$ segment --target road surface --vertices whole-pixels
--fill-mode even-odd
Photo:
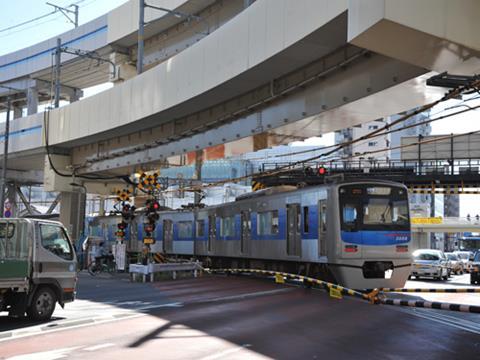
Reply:
[[[317,359],[324,358],[347,359],[475,359],[480,352],[480,315],[373,305],[358,299],[346,298],[339,300],[331,298],[324,291],[289,285],[278,285],[267,279],[231,276],[206,276],[196,279],[182,279],[151,284],[131,283],[124,277],[91,278],[81,273],[77,300],[64,309],[56,309],[53,320],[45,324],[31,324],[23,320],[0,317],[0,358],[12,360],[78,359],[204,359]],[[451,284],[411,281],[406,286],[414,287],[451,286],[455,283],[462,284],[468,275],[451,278]],[[459,294],[455,302],[464,301],[472,296],[478,301],[480,294]],[[443,294],[405,294],[404,297],[429,297]]]

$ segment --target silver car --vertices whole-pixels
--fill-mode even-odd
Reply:
[[[464,267],[464,271],[469,272],[470,272],[472,265],[472,261],[470,260],[473,256],[473,252],[469,251],[454,251],[454,252],[462,262]]]
[[[413,262],[411,272],[411,277],[417,277],[415,278],[426,277],[441,280],[441,279],[448,280],[448,263],[447,259],[445,255],[442,251],[438,250],[426,249],[420,249],[413,252]]]
[[[464,272],[464,265],[463,263],[458,257],[455,253],[445,253],[445,254],[450,261],[451,265],[451,272],[457,274],[463,274]]]

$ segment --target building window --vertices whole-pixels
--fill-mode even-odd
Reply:
[[[220,219],[220,236],[225,237],[229,237],[234,236],[234,218],[235,217],[231,216],[229,217],[225,217]]]
[[[178,238],[183,239],[190,239],[192,236],[193,231],[193,226],[192,221],[181,221],[177,223],[178,229]]]
[[[378,129],[378,125],[369,125],[368,128],[370,130],[374,130]]]
[[[270,211],[258,213],[258,217],[257,232],[258,235],[269,235],[278,234],[279,219],[278,218],[278,210],[273,210],[275,211]]]
[[[377,145],[377,141],[371,141],[373,142],[369,142],[368,145],[370,147],[378,146]]]

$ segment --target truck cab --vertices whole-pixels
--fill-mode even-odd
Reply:
[[[10,316],[22,317],[26,314],[31,320],[44,321],[50,319],[57,303],[64,307],[65,303],[73,301],[76,293],[77,269],[77,263],[75,251],[66,230],[61,223],[47,220],[27,219],[0,219],[0,312],[7,310]]]

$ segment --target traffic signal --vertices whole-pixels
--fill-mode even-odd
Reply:
[[[157,200],[153,199],[151,200],[147,200],[146,205],[147,218],[151,221],[153,222],[159,219],[159,214],[156,212],[160,209],[160,205]]]
[[[322,176],[327,174],[327,170],[323,165],[319,167],[318,170],[318,175]]]
[[[125,220],[129,220],[133,219],[135,215],[134,213],[136,208],[134,207],[136,206],[132,206],[129,204],[124,204],[122,207],[121,214],[123,219]]]
[[[116,233],[116,236],[120,238],[124,238],[126,234],[126,232],[125,231],[128,225],[127,223],[122,220],[121,222],[117,224],[117,227],[118,229]]]
[[[160,209],[160,205],[156,199],[150,199],[146,201],[146,221],[144,224],[144,229],[145,233],[144,240],[144,244],[151,244],[155,243],[154,234],[156,226],[156,222],[159,218],[158,212]]]

